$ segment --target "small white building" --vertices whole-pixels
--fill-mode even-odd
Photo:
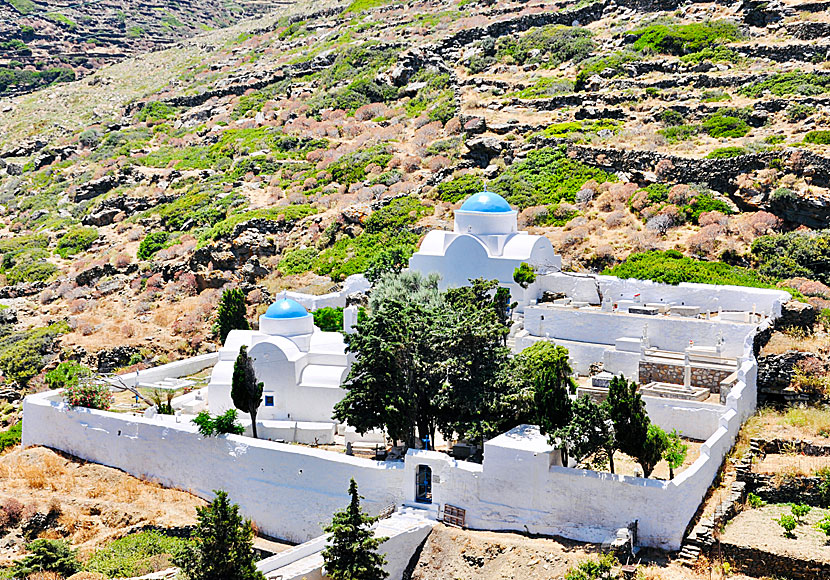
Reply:
[[[214,366],[208,388],[208,405],[211,413],[218,414],[234,407],[230,394],[234,365],[241,346],[245,345],[253,361],[257,378],[264,383],[263,398],[257,417],[257,424],[262,423],[265,435],[294,440],[304,439],[293,436],[297,431],[318,432],[313,438],[323,443],[318,433],[334,433],[333,406],[346,395],[341,385],[349,371],[350,365],[342,334],[338,332],[324,332],[314,326],[313,317],[301,304],[289,298],[283,298],[271,305],[259,319],[259,331],[234,330],[228,336],[219,354],[219,362]]]
[[[524,261],[542,273],[561,270],[561,257],[556,254],[550,242],[546,237],[518,231],[518,212],[510,207],[506,200],[498,194],[486,190],[469,197],[455,213],[454,231],[433,230],[426,235],[418,251],[410,259],[409,268],[424,274],[437,273],[441,276],[440,288],[465,286],[473,278],[497,279],[501,285],[511,290],[512,299],[524,303],[525,291],[513,281],[514,270]]]

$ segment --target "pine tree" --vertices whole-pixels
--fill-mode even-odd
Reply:
[[[382,580],[389,575],[382,568],[387,558],[376,551],[379,545],[387,539],[375,537],[370,525],[377,520],[365,514],[360,507],[360,498],[354,478],[350,480],[349,493],[352,499],[346,509],[335,513],[331,523],[325,528],[325,532],[330,535],[328,546],[322,552],[327,577],[333,580]]]
[[[613,424],[608,415],[608,409],[605,403],[598,405],[586,394],[572,402],[571,411],[572,415],[568,424],[556,430],[552,437],[561,439],[565,444],[569,455],[579,463],[591,456],[595,456],[594,464],[599,463],[605,459],[609,461],[612,473],[614,472],[613,457],[615,446],[614,429]]]
[[[253,365],[253,360],[248,355],[246,346],[242,345],[235,363],[232,379],[231,397],[235,407],[241,411],[249,413],[252,421],[252,436],[257,439],[256,417],[262,398],[264,383],[258,382]]]
[[[250,326],[246,316],[245,296],[241,289],[229,289],[224,291],[217,312],[217,318],[214,327],[214,332],[218,334],[221,343],[223,344],[231,330],[249,330]]]
[[[265,580],[265,576],[256,569],[253,542],[254,531],[250,520],[245,520],[239,515],[239,505],[230,503],[226,492],[217,490],[215,499],[206,506],[197,508],[198,524],[191,537],[195,547],[177,558],[176,563],[182,570],[188,580]]]

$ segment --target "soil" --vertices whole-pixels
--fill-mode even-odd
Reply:
[[[598,546],[554,538],[528,537],[520,534],[463,530],[438,524],[433,530],[426,542],[412,571],[410,580],[495,580],[499,579],[548,580],[562,578],[568,570],[579,562],[597,556]],[[722,576],[717,572],[710,574],[710,568],[716,567],[715,563],[702,562],[697,570],[689,569],[668,560],[663,552],[645,550],[640,553],[642,576],[637,576],[647,580],[691,580],[718,579]],[[733,574],[732,579],[741,580],[749,577]]]
[[[783,535],[783,529],[774,520],[785,514],[791,513],[789,505],[770,505],[759,508],[746,510],[728,523],[721,537],[721,542],[759,549],[796,558],[821,562],[830,562],[830,548],[827,536],[822,532],[814,528],[814,524],[830,514],[830,510],[814,508],[803,519],[803,523],[794,530],[795,538],[788,538]]]
[[[760,462],[756,461],[753,465],[753,471],[759,473],[776,474],[774,473],[811,475],[820,470],[830,468],[830,457],[822,456],[817,457],[792,454],[776,454],[772,455],[768,455]]]
[[[60,512],[55,521],[39,533],[39,537],[66,539],[79,548],[82,557],[96,548],[145,526],[168,528],[191,526],[196,522],[195,507],[206,505],[203,500],[185,491],[164,488],[159,485],[142,481],[115,469],[67,457],[46,448],[36,447],[25,449],[18,447],[0,455],[0,504],[14,498],[23,504],[24,520],[36,512],[45,513],[56,508]],[[19,556],[25,541],[17,528],[0,533],[0,567]]]

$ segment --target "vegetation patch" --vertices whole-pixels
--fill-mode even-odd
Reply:
[[[830,130],[815,130],[808,132],[805,136],[804,141],[807,143],[827,145],[830,145]]]
[[[530,152],[525,160],[515,163],[492,184],[492,189],[503,196],[511,204],[523,209],[531,206],[555,204],[563,200],[573,202],[576,194],[588,180],[594,180],[600,183],[617,180],[614,175],[597,168],[591,167],[569,158],[564,147],[552,148],[548,147]]]
[[[426,86],[418,90],[417,94],[405,104],[405,110],[410,117],[416,117],[426,113],[430,121],[439,121],[444,124],[456,115],[457,109],[454,92],[450,85],[450,76],[445,73],[438,74],[430,73],[423,69],[411,80],[415,82],[427,82]]]
[[[277,207],[253,210],[233,214],[217,223],[200,237],[200,241],[215,240],[230,235],[238,224],[255,219],[262,219],[272,221],[284,222],[289,225],[305,217],[315,214],[317,210],[308,204],[298,204]]]
[[[150,101],[141,108],[136,115],[136,121],[141,122],[158,122],[169,119],[174,118],[176,114],[176,109],[163,102],[157,101]]]
[[[637,37],[633,45],[634,50],[681,56],[699,52],[705,49],[713,50],[714,45],[740,40],[742,38],[737,24],[725,21],[708,21],[708,22],[685,24],[654,24],[631,31],[629,34]]]
[[[7,381],[15,381],[23,385],[27,384],[30,379],[42,371],[45,356],[50,352],[53,343],[60,335],[69,331],[69,325],[62,321],[51,325],[31,330],[10,333],[0,338],[0,369]]]
[[[89,249],[98,238],[98,232],[96,228],[92,227],[80,227],[71,230],[62,236],[58,242],[56,252],[63,258],[76,254]]]
[[[820,95],[830,91],[830,75],[813,73],[806,73],[799,71],[777,73],[764,80],[740,88],[738,92],[743,95],[753,98],[761,98],[768,90],[772,95],[781,96],[795,94],[810,96]]]
[[[541,99],[572,92],[574,88],[574,83],[568,79],[560,78],[548,78],[541,78],[533,84],[519,91],[509,94],[508,97],[524,99]]]
[[[14,446],[20,444],[22,435],[22,422],[19,422],[12,426],[7,430],[0,432],[0,452],[6,449]]]
[[[642,55],[638,52],[630,50],[616,52],[606,56],[593,57],[584,61],[581,65],[575,81],[575,90],[580,91],[585,89],[587,80],[592,76],[602,73],[607,76],[617,76],[623,73],[624,65],[630,62],[634,62],[642,59]]]
[[[439,200],[455,203],[484,190],[484,181],[477,175],[468,173],[461,176],[456,177],[451,180],[440,183],[437,188]]]
[[[73,69],[64,67],[54,67],[41,70],[27,70],[12,68],[0,67],[0,94],[4,93],[15,87],[27,90],[30,90],[64,82],[70,82],[76,80],[76,75]]]
[[[383,145],[380,145],[345,155],[328,166],[327,170],[331,176],[331,181],[344,185],[349,185],[363,181],[367,175],[366,168],[371,164],[376,164],[384,169],[392,157]]]
[[[751,247],[751,253],[757,264],[757,270],[761,275],[776,279],[786,279],[794,277],[806,277],[830,285],[830,230],[820,230],[818,231],[798,231],[762,236],[754,240]]]
[[[132,577],[143,576],[170,567],[172,559],[181,555],[188,548],[189,544],[187,540],[169,536],[157,531],[146,531],[126,536],[112,542],[102,549],[96,551],[86,564],[86,569],[91,572],[102,574],[108,578]]]
[[[732,146],[730,147],[718,148],[707,154],[706,158],[711,159],[724,159],[736,157],[747,154],[748,150],[743,147]]]

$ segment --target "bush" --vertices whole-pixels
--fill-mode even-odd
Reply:
[[[453,178],[452,180],[443,182],[438,185],[438,198],[444,201],[455,203],[484,190],[484,184],[480,177],[474,174],[466,174],[461,176]]]
[[[88,382],[86,383],[77,383],[73,385],[67,385],[64,389],[62,394],[67,404],[73,407],[82,407],[100,410],[109,410],[114,399],[109,387],[104,383],[98,383]]]
[[[513,272],[513,281],[523,288],[527,288],[536,281],[536,273],[533,267],[526,263],[522,262]]]
[[[712,51],[712,46],[725,42],[735,41],[742,38],[738,27],[735,23],[723,21],[707,21],[709,22],[686,24],[655,24],[631,31],[630,34],[638,37],[632,47],[636,50],[641,51],[645,50],[659,53],[676,55],[680,56],[708,49]]]
[[[658,118],[660,122],[667,126],[677,126],[682,125],[684,120],[684,116],[676,110],[672,109],[666,109],[659,114]]]
[[[20,421],[5,431],[0,432],[0,453],[7,448],[20,444],[22,435],[22,423]]]
[[[69,256],[89,249],[98,237],[98,232],[96,228],[92,227],[81,227],[69,231],[60,238],[57,245],[57,252],[63,259]]]
[[[433,212],[433,207],[421,204],[417,197],[412,196],[393,199],[390,203],[373,212],[364,223],[364,230],[369,233],[379,233],[386,230],[397,230],[417,222],[420,218]]]
[[[230,409],[223,414],[212,417],[208,411],[202,411],[191,421],[197,425],[199,433],[205,437],[224,434],[235,434],[239,435],[243,434],[245,430],[243,426],[238,423],[238,415],[236,409]]]
[[[301,274],[307,272],[313,268],[315,259],[319,256],[319,251],[314,248],[298,248],[300,249],[291,250],[284,253],[277,266],[278,270],[284,275]]]
[[[366,178],[366,167],[370,164],[376,164],[384,169],[393,155],[387,153],[385,147],[381,146],[377,146],[371,148],[346,155],[329,165],[327,169],[331,176],[333,181],[343,185],[350,185],[362,181]]]
[[[14,332],[0,338],[0,368],[7,381],[15,381],[25,386],[31,378],[40,373],[43,367],[44,359],[43,353],[49,353],[55,340],[62,334],[69,331],[68,325],[64,321],[49,326],[26,331]]]
[[[761,236],[755,239],[751,246],[751,253],[757,265],[757,269],[759,273],[772,279],[786,279],[796,277],[807,277],[830,285],[830,271],[826,266],[830,261],[830,230],[821,230],[817,231],[799,231]]]
[[[632,254],[625,262],[604,271],[605,274],[617,276],[621,278],[631,278],[651,280],[657,282],[675,285],[683,282],[724,285],[731,285],[766,288],[775,287],[753,270],[733,266],[720,262],[712,262],[696,260],[685,256],[675,250],[655,251]]]
[[[716,138],[735,137],[743,137],[750,131],[750,127],[743,119],[718,112],[707,118],[702,125],[703,130],[711,136]]]
[[[12,567],[15,576],[22,578],[37,572],[55,572],[65,577],[71,576],[81,570],[81,565],[78,561],[76,552],[64,541],[45,539],[37,539],[25,546],[30,553]]]
[[[573,202],[577,193],[587,181],[594,180],[600,183],[617,180],[615,176],[600,169],[583,164],[568,157],[564,147],[548,147],[529,152],[525,160],[515,163],[492,184],[493,191],[499,193],[511,204],[523,209],[531,206],[553,204],[565,200]]]
[[[808,132],[805,136],[804,141],[807,143],[827,145],[830,145],[830,130],[815,130]]]
[[[732,146],[730,147],[719,148],[710,152],[706,157],[709,159],[724,159],[736,157],[747,154],[748,150],[743,147]]]
[[[344,316],[342,307],[323,307],[313,311],[314,324],[323,331],[328,332],[338,332],[343,330]]]
[[[147,235],[140,244],[137,253],[137,258],[140,260],[147,260],[153,257],[157,252],[166,247],[169,238],[169,234],[166,232],[154,232]]]
[[[58,389],[77,384],[80,378],[91,376],[92,372],[89,367],[73,361],[66,361],[60,363],[56,368],[46,373],[44,378],[47,385],[52,389]]]
[[[794,122],[805,119],[814,114],[818,109],[814,106],[796,102],[788,106],[786,110],[786,117],[789,122]]]
[[[743,86],[738,92],[743,95],[753,98],[759,98],[767,91],[776,96],[782,96],[792,94],[798,94],[808,96],[815,96],[830,91],[830,76],[813,73],[804,73],[800,71],[789,72],[774,74],[762,81]]]
[[[139,122],[156,122],[169,119],[175,117],[175,109],[165,103],[157,101],[150,101],[143,106],[136,115],[136,120]]]
[[[755,494],[750,492],[747,496],[747,501],[751,508],[759,508],[765,506],[766,502],[759,496]]]
[[[823,519],[816,523],[814,527],[818,530],[822,532],[830,539],[830,515],[827,515]]]
[[[690,139],[700,132],[700,125],[685,124],[683,125],[672,126],[664,129],[658,130],[658,134],[664,136],[669,143],[673,143]]]
[[[775,519],[773,520],[781,526],[784,530],[784,536],[790,538],[794,538],[793,530],[797,527],[798,522],[794,516],[787,514],[782,514],[779,519]]]
[[[602,73],[605,76],[617,76],[623,73],[625,64],[631,62],[640,60],[643,56],[638,52],[627,50],[614,53],[607,56],[595,57],[586,60],[581,64],[579,73],[577,75],[574,87],[576,91],[580,91],[584,90],[588,79],[593,75]]]
[[[181,555],[190,543],[186,540],[169,536],[157,531],[147,531],[129,535],[110,543],[105,547],[96,551],[85,565],[87,570],[105,575],[107,578],[122,577],[134,577],[146,575],[160,570],[159,563],[165,564],[164,560],[159,561],[159,557],[168,556],[168,561]]]
[[[808,515],[812,508],[808,505],[804,504],[790,504],[791,511],[796,520],[800,523],[802,519]]]
[[[611,578],[611,570],[620,564],[612,554],[601,554],[596,560],[592,559],[582,561],[574,567],[569,569],[564,576],[564,580],[603,580]]]
[[[596,46],[591,37],[591,33],[588,29],[553,25],[538,28],[534,28],[525,34],[518,36],[506,36],[499,39],[496,44],[496,56],[499,60],[514,64],[538,63],[545,68],[555,68],[565,62],[572,61],[577,63],[589,57],[592,53]]]

